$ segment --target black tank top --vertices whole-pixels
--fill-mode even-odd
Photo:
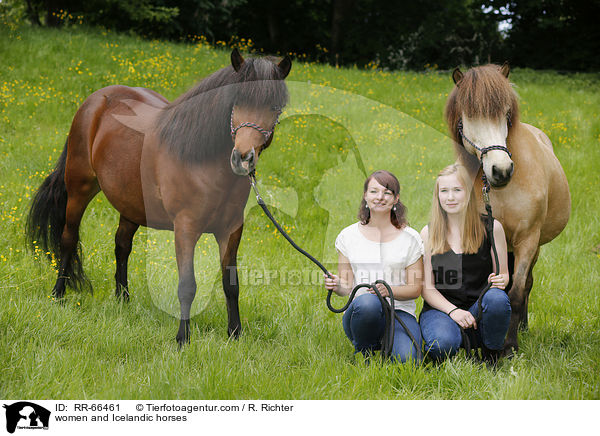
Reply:
[[[447,300],[461,309],[466,310],[477,301],[480,293],[487,284],[488,275],[493,272],[492,257],[490,252],[491,246],[487,234],[477,253],[471,254],[457,254],[452,250],[439,254],[432,255],[431,260],[435,287]],[[430,310],[431,306],[424,302],[423,311]]]

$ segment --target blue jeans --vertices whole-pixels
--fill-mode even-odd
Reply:
[[[345,333],[355,347],[355,351],[365,353],[379,349],[385,328],[385,316],[380,302],[377,296],[369,293],[356,297],[343,315],[343,326]],[[410,359],[417,361],[417,351],[410,337],[398,321],[394,318],[395,326],[394,341],[391,354],[392,360],[398,360],[404,363]],[[396,310],[396,313],[408,327],[420,347],[422,342],[421,333],[418,322],[414,316],[402,310]]]
[[[490,288],[482,299],[482,318],[477,324],[477,329],[475,330],[476,344],[470,344],[474,348],[479,347],[483,344],[487,348],[491,350],[499,350],[503,348],[505,337],[508,330],[511,314],[510,302],[506,292],[497,288]],[[436,360],[440,360],[455,355],[461,346],[462,339],[460,326],[445,313],[435,309],[431,309],[420,314],[420,322],[422,334],[425,344],[425,354]],[[477,302],[468,309],[476,317],[478,311]]]

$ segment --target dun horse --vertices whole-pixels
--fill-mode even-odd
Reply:
[[[223,285],[228,313],[228,334],[237,337],[241,330],[238,302],[237,252],[243,230],[243,212],[250,189],[248,174],[253,171],[261,152],[270,145],[279,114],[289,99],[284,80],[291,68],[291,60],[287,56],[277,64],[270,59],[245,59],[235,49],[231,55],[231,65],[212,74],[172,103],[152,90],[122,86],[109,86],[93,93],[76,113],[66,143],[55,170],[44,181],[33,200],[27,223],[27,236],[55,257],[59,265],[58,277],[53,290],[54,297],[63,298],[67,284],[78,289],[89,283],[82,269],[78,243],[80,222],[88,203],[101,189],[121,216],[115,239],[116,273],[116,296],[128,299],[127,264],[134,235],[140,225],[174,231],[176,258],[179,276],[178,293],[181,309],[181,320],[176,339],[181,346],[190,339],[190,310],[196,291],[193,259],[195,246],[202,233],[213,233],[219,246]]]
[[[473,68],[463,74],[458,68],[453,73],[453,79],[456,85],[448,99],[446,107],[446,118],[459,160],[471,169],[483,213],[481,170],[491,185],[490,197],[494,215],[504,226],[508,245],[514,256],[512,283],[509,292],[512,309],[512,315],[505,345],[505,354],[509,354],[518,349],[517,335],[519,327],[527,328],[527,310],[529,294],[533,283],[532,271],[538,257],[540,246],[554,239],[565,227],[569,219],[571,202],[567,180],[548,137],[537,128],[519,121],[519,111],[517,97],[509,82],[509,67],[506,62],[502,67],[490,65]]]

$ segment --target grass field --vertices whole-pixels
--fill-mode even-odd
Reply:
[[[246,210],[246,224],[239,257],[241,287],[240,306],[244,333],[238,341],[227,340],[226,310],[217,272],[217,248],[212,236],[204,236],[197,247],[198,293],[193,311],[191,344],[180,352],[175,343],[177,303],[172,233],[139,229],[130,261],[130,304],[121,304],[114,299],[114,236],[119,216],[101,193],[93,200],[85,215],[81,232],[84,266],[94,286],[94,294],[69,292],[62,306],[49,296],[57,274],[40,250],[26,251],[23,227],[31,197],[59,158],[74,113],[87,95],[104,86],[115,84],[148,87],[172,100],[204,76],[229,63],[229,51],[207,47],[146,41],[109,32],[86,30],[10,29],[0,24],[0,230],[0,398],[63,399],[537,399],[600,399],[600,303],[599,299],[600,245],[598,207],[600,147],[600,76],[515,69],[510,76],[521,99],[521,119],[547,132],[569,179],[572,198],[572,217],[564,233],[541,250],[530,300],[530,330],[520,334],[520,351],[514,359],[503,361],[495,372],[458,356],[439,366],[414,367],[375,363],[368,366],[354,355],[341,327],[341,317],[326,310],[320,271],[294,251],[274,230],[251,197]],[[365,173],[383,167],[398,175],[411,226],[419,230],[426,224],[435,173],[454,159],[442,112],[453,83],[448,72],[387,72],[346,69],[296,62],[288,79],[291,97],[272,145],[261,157],[258,175],[265,198],[298,243],[335,268],[334,236],[344,227],[354,222]]]

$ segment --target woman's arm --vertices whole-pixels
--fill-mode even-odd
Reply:
[[[496,288],[503,289],[508,285],[509,279],[507,252],[507,246],[505,234],[502,224],[498,221],[494,219],[494,226],[493,230],[494,234],[494,240],[497,253],[500,271],[495,271],[488,277],[488,281]],[[494,254],[492,249],[491,251],[492,259],[494,259]]]
[[[325,285],[325,289],[332,290],[338,295],[343,296],[350,294],[354,280],[353,272],[349,260],[342,254],[338,252],[338,275],[332,274],[332,279],[324,275]]]
[[[423,258],[421,257],[414,263],[406,268],[406,284],[404,285],[391,286],[394,298],[394,300],[399,300],[399,301],[416,299],[421,295],[423,280]],[[386,287],[382,284],[378,284],[377,289],[383,297],[389,297],[388,292]],[[372,290],[368,290],[373,294],[376,293]]]
[[[444,297],[435,287],[432,268],[430,248],[428,246],[428,228],[426,225],[421,232],[421,236],[424,242],[425,253],[424,258],[424,282],[422,294],[423,299],[433,308],[448,314],[457,324],[464,328],[472,327],[477,328],[475,319],[470,312],[458,308]]]

